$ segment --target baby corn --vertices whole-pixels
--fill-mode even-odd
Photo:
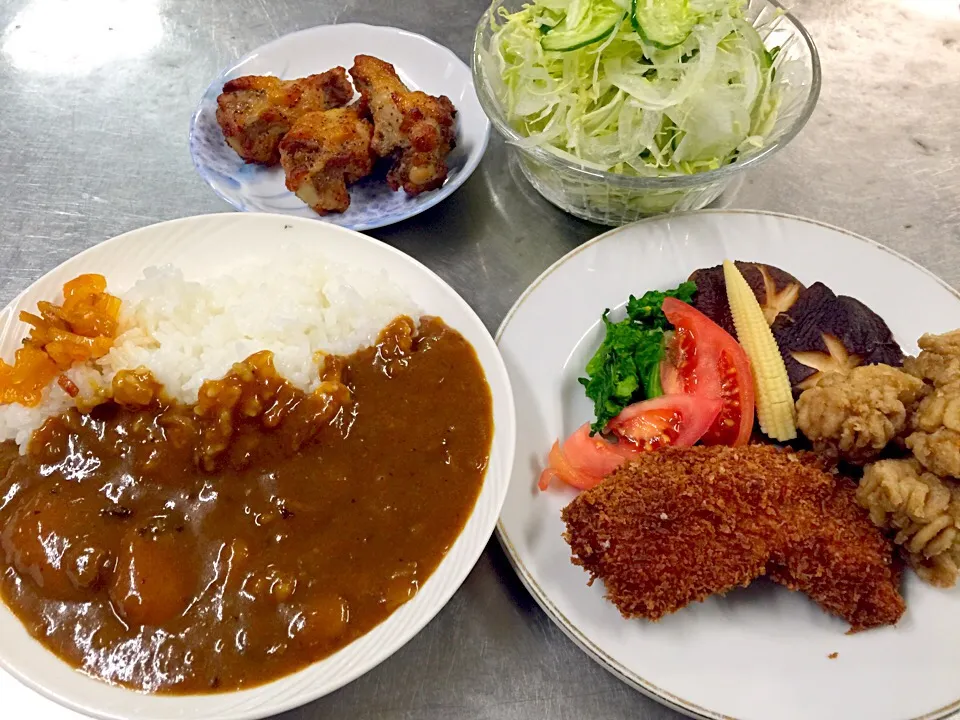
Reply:
[[[738,339],[751,362],[756,392],[756,410],[761,430],[768,436],[779,441],[791,440],[797,437],[796,414],[790,383],[781,354],[761,308],[753,292],[733,262],[725,260],[723,265],[727,296]]]

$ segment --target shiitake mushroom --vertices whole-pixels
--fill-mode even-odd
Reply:
[[[736,265],[755,294],[780,348],[795,396],[816,384],[824,374],[837,371],[844,372],[863,364],[886,364],[897,367],[902,365],[904,356],[886,323],[863,303],[851,297],[835,295],[826,285],[818,282],[807,288],[792,275],[776,267],[760,263],[737,261]],[[693,299],[693,305],[732,335],[736,334],[728,303],[722,265],[695,271],[689,279],[697,284],[697,292]]]
[[[803,284],[790,274],[776,267],[759,263],[738,261],[734,263],[755,294],[769,325],[781,313],[791,309],[804,288]],[[728,304],[722,264],[714,267],[697,270],[688,278],[697,285],[697,292],[693,301],[694,306],[735,337],[735,329]]]
[[[781,350],[795,395],[817,384],[822,376],[830,372],[846,372],[855,367],[867,364],[885,364],[896,367],[903,365],[904,355],[886,323],[866,305],[852,297],[835,295],[824,283],[817,282],[802,293],[795,304],[787,311],[778,315],[771,328]]]

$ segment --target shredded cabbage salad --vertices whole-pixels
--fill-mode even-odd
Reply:
[[[520,144],[545,147],[588,168],[638,176],[692,174],[721,167],[769,143],[782,101],[786,75],[779,75],[774,60],[780,48],[765,48],[763,25],[756,27],[746,18],[747,0],[596,0],[534,0],[515,13],[501,7],[492,19],[493,35],[486,57],[495,91],[509,121],[524,138]],[[657,38],[669,37],[678,42],[671,47]]]

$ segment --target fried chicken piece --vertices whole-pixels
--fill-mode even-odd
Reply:
[[[286,177],[286,186],[320,215],[344,211],[351,205],[347,186],[370,174],[373,168],[374,158],[371,148],[372,126],[369,121],[361,117],[356,106],[307,113],[296,122],[279,145],[281,161]]]
[[[930,471],[944,477],[960,478],[960,433],[954,430],[946,428],[942,428],[930,433],[912,433],[906,440],[906,444],[916,458]]]
[[[917,377],[927,381],[937,386],[944,386],[960,380],[960,328],[941,335],[926,334],[921,337],[918,342],[921,352],[917,358],[907,358],[904,362],[904,370]]]
[[[818,385],[803,392],[797,402],[798,428],[811,441],[818,453],[855,463],[863,463],[875,457],[906,428],[908,413],[925,392],[925,386],[921,380],[898,369],[885,365],[869,365],[853,368],[848,374],[833,373],[824,377]]]
[[[823,471],[819,460],[813,454],[785,452],[769,446],[725,447],[669,448],[645,454],[614,472],[602,484],[582,493],[562,511],[574,563],[605,582],[608,597],[625,617],[658,619],[694,601],[741,586],[768,572],[781,584],[806,591],[827,610],[836,613],[857,629],[895,623],[905,610],[898,588],[899,574],[892,562],[892,546],[855,503],[852,488],[840,488],[845,481]]]
[[[918,343],[922,351],[917,358],[907,358],[904,367],[908,372],[933,384],[934,390],[919,406],[910,421],[912,432],[906,440],[906,445],[926,469],[938,475],[960,478],[960,329],[939,335],[925,334]]]
[[[393,190],[402,188],[411,196],[441,187],[448,176],[446,157],[455,146],[455,108],[447,96],[434,97],[420,91],[410,91],[399,78],[393,65],[377,58],[365,55],[358,55],[350,72],[361,95],[363,105],[371,113],[374,125],[373,149],[380,157],[394,157],[394,163],[387,176],[387,182]]]
[[[950,587],[957,583],[960,560],[960,486],[950,480],[943,480],[928,472],[914,459],[880,461],[867,466],[856,494],[858,502],[869,511],[872,521],[878,526],[896,531],[894,542],[900,546],[907,561],[922,579],[935,586]]]
[[[946,385],[940,385],[920,402],[911,418],[911,428],[924,432],[934,432],[941,428],[946,428],[960,432],[960,380]]]
[[[218,108],[216,116],[227,143],[248,163],[275,164],[279,161],[278,144],[297,119],[306,113],[345,106],[355,94],[344,68],[337,67],[324,73],[288,81],[269,76],[244,76],[228,81],[217,99]]]
[[[906,438],[906,445],[926,469],[938,475],[960,478],[960,379],[951,383],[939,386],[921,402],[910,420],[910,426],[914,431]]]

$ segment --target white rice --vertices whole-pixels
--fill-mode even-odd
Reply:
[[[108,387],[119,370],[146,367],[164,387],[167,394],[184,403],[196,402],[200,385],[206,380],[219,378],[229,372],[233,364],[260,350],[271,350],[280,375],[306,392],[318,386],[322,354],[347,354],[374,343],[380,331],[399,314],[417,317],[420,312],[406,293],[390,281],[387,274],[340,266],[317,252],[279,248],[276,259],[266,264],[235,266],[220,276],[201,282],[186,281],[179,270],[170,266],[148,268],[141,279],[125,293],[107,289],[122,298],[120,333],[109,353],[100,360],[73,367],[66,374],[80,389],[80,397],[88,398]],[[29,408],[16,404],[0,406],[0,440],[15,439],[23,452],[32,433],[48,418],[74,406],[74,400],[54,384],[37,407]]]

